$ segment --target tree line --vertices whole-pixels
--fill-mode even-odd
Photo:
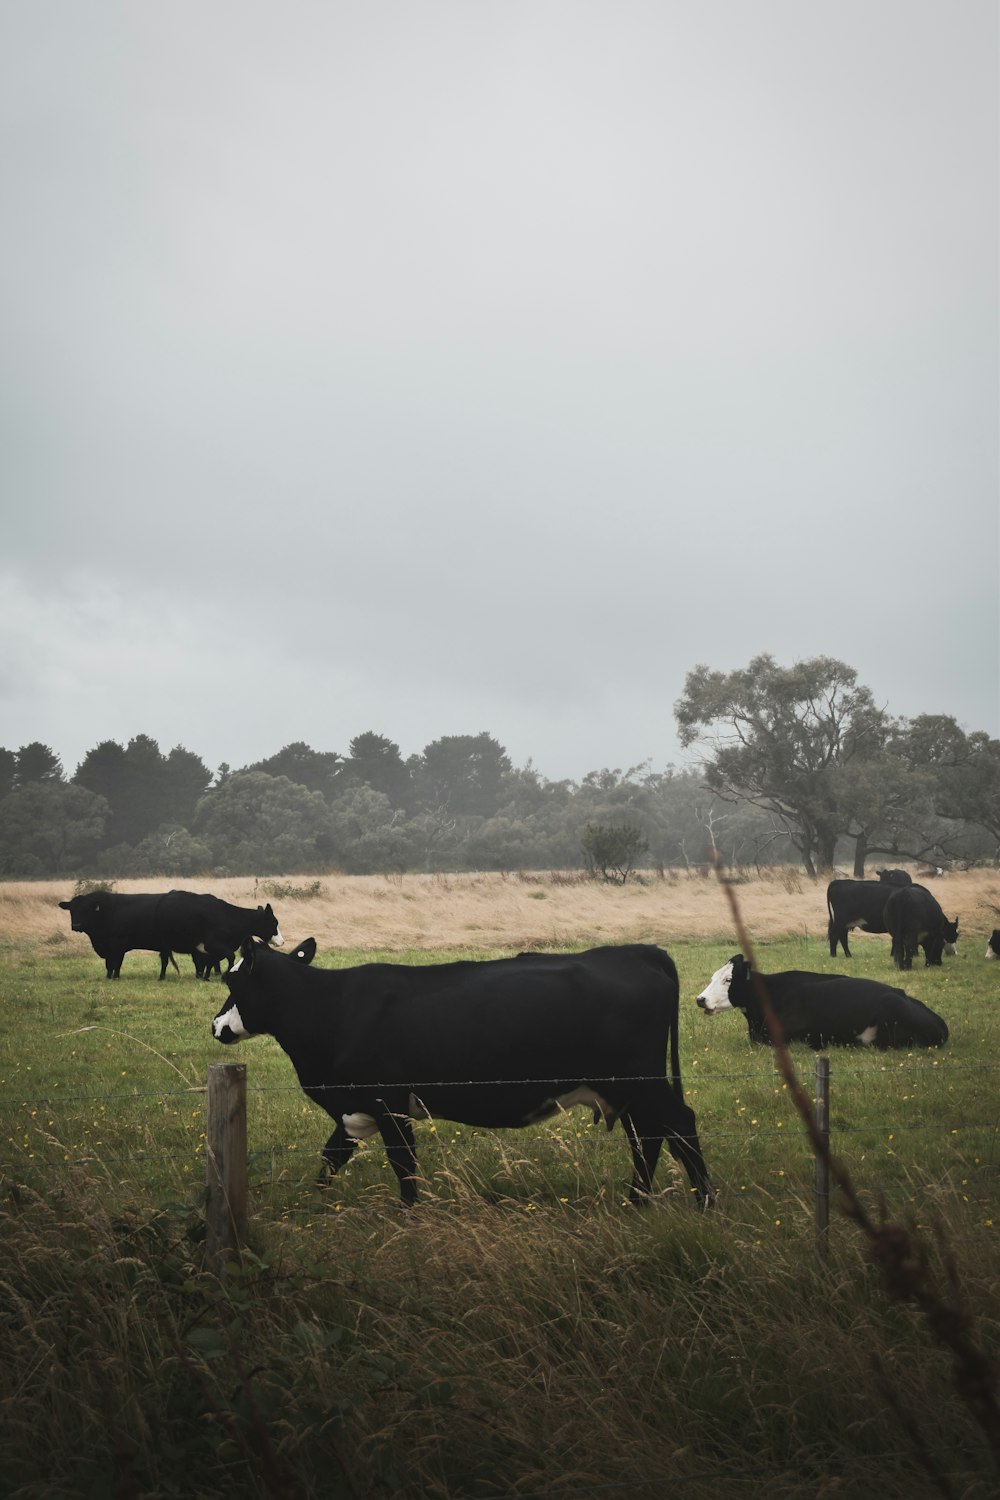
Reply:
[[[869,858],[995,863],[1000,851],[1000,742],[943,714],[894,719],[845,663],[821,656],[785,669],[765,654],[727,675],[699,665],[689,673],[675,711],[682,743],[701,757],[694,766],[601,768],[578,781],[546,779],[531,763],[515,768],[503,745],[487,732],[441,737],[405,759],[396,741],[372,730],[355,736],[344,755],[295,742],[250,765],[211,771],[198,755],[179,745],[164,753],[149,735],[97,744],[68,778],[54,749],[38,742],[0,752],[0,876],[9,878],[318,873],[385,873],[412,870],[589,868],[609,878],[626,879],[634,865],[700,866],[711,854],[732,867],[797,861],[812,875],[844,862],[863,875]]]

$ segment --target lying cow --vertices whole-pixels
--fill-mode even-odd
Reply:
[[[290,1057],[303,1090],[337,1122],[322,1152],[326,1168],[334,1173],[349,1160],[358,1140],[379,1132],[407,1205],[416,1201],[416,1161],[412,1120],[431,1116],[485,1128],[524,1127],[581,1102],[595,1109],[610,1128],[621,1118],[633,1157],[632,1202],[648,1198],[663,1141],[684,1167],[701,1203],[712,1197],[692,1110],[684,1103],[678,1053],[678,984],[676,967],[667,952],[652,946],[606,947],[569,955],[522,954],[512,958],[419,966],[372,964],[340,970],[311,970],[307,944],[302,963],[249,943],[224,978],[230,996],[211,1024],[216,1040],[229,1044],[259,1033],[272,1035]]]
[[[884,914],[887,929],[892,937],[892,959],[899,970],[910,970],[919,945],[924,950],[926,966],[941,965],[944,950],[954,955],[958,936],[958,918],[951,920],[946,918],[940,905],[930,892],[920,886],[914,885],[895,889],[887,901]]]
[[[1000,929],[994,929],[989,938],[985,955],[986,959],[990,960],[995,959],[1000,959]]]
[[[831,1044],[874,1046],[880,1048],[943,1045],[948,1039],[948,1027],[941,1017],[903,991],[873,980],[798,971],[787,971],[770,975],[759,975],[788,1042],[801,1041],[818,1051]],[[733,1007],[744,1012],[751,1042],[772,1042],[750,966],[742,954],[737,954],[717,971],[697,999],[697,1005],[710,1015]]]
[[[72,930],[87,934],[97,955],[105,960],[107,978],[118,979],[125,954],[134,949],[152,950],[161,956],[161,981],[172,951],[203,956],[194,960],[197,976],[207,981],[220,960],[235,953],[242,943],[253,937],[267,943],[283,943],[279,927],[271,906],[244,909],[209,894],[175,891],[159,894],[120,894],[99,889],[58,903],[70,913]]]

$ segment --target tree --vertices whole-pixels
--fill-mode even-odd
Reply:
[[[842,661],[820,656],[782,669],[768,653],[753,658],[746,669],[725,674],[700,665],[687,675],[684,695],[674,706],[682,745],[702,744],[712,753],[705,765],[706,784],[726,799],[745,800],[771,814],[787,832],[810,874],[832,868],[837,838],[848,830],[850,818],[836,774],[853,762],[877,757],[884,747],[892,726],[887,714],[876,706],[869,688],[857,685],[857,673]]]
[[[97,868],[102,873],[119,876],[134,876],[157,875],[186,878],[210,869],[213,863],[212,849],[207,842],[194,838],[186,828],[164,824],[153,833],[149,834],[136,846],[120,845],[103,852],[97,858]]]
[[[0,799],[14,790],[17,764],[17,756],[13,751],[0,747]]]
[[[161,781],[162,787],[161,824],[188,828],[193,821],[198,803],[212,782],[212,773],[199,756],[176,744],[170,751],[163,764]]]
[[[105,800],[81,787],[53,781],[38,781],[29,783],[0,802],[0,874],[7,876],[37,877],[63,874],[78,867],[80,862],[93,856],[105,829],[109,811]]]
[[[911,766],[890,750],[884,750],[873,756],[857,757],[831,771],[831,783],[836,801],[844,812],[844,833],[854,839],[853,875],[859,880],[865,877],[866,859],[878,853],[899,858],[908,853],[914,858],[924,857],[928,849],[927,835],[922,831],[934,817],[934,778],[926,772]]]
[[[215,863],[240,873],[287,873],[327,867],[331,857],[330,810],[321,792],[313,792],[285,777],[274,777],[261,772],[247,771],[231,774],[222,786],[211,789],[199,802],[193,833],[197,839],[210,845]]]
[[[121,744],[113,740],[105,740],[87,752],[77,768],[72,779],[74,783],[106,799],[113,813],[119,799],[122,795],[126,777],[125,752]]]
[[[453,816],[475,815],[489,818],[496,813],[503,799],[506,778],[511,774],[511,763],[503,746],[484,731],[477,735],[445,736],[427,745],[415,768],[415,779],[418,798],[424,810],[444,810]]]
[[[344,780],[351,785],[365,785],[385,795],[393,808],[408,807],[410,800],[410,772],[396,743],[375,732],[367,731],[351,740],[349,747],[349,757],[344,766]]]
[[[343,757],[337,752],[317,752],[304,742],[291,742],[268,758],[245,768],[249,772],[259,772],[274,777],[283,777],[314,792],[318,792],[328,799],[335,797],[341,788],[344,764]]]
[[[638,827],[626,824],[614,826],[589,824],[586,829],[581,842],[587,867],[592,874],[600,873],[605,881],[624,885],[632,872],[640,856],[648,851],[648,844]]]
[[[896,738],[895,751],[913,770],[922,770],[933,779],[935,810],[940,817],[985,828],[994,843],[994,858],[1000,856],[1000,742],[981,730],[966,734],[950,715],[920,715],[903,725]]]
[[[111,835],[116,845],[138,846],[162,825],[188,827],[193,820],[198,802],[211,783],[211,773],[200,758],[178,744],[164,758],[156,741],[145,735],[137,735],[129,741],[127,748],[112,740],[103,741],[87,753],[76,770],[73,782],[107,799],[111,812]]]
[[[64,783],[63,767],[60,759],[50,747],[39,742],[33,742],[21,747],[16,754],[16,764],[14,780],[15,790],[21,789],[30,784],[37,783],[51,785]]]
[[[402,811],[393,808],[388,796],[365,783],[347,789],[330,808],[330,837],[337,864],[348,873],[380,873],[405,870],[412,865],[416,852],[412,835]]]

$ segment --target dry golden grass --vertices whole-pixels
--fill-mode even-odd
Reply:
[[[317,896],[305,895],[315,884],[313,877],[195,879],[181,882],[167,877],[117,881],[114,888],[119,892],[166,891],[177,885],[213,893],[240,906],[271,900],[287,941],[315,935],[321,950],[489,950],[653,940],[667,947],[686,938],[725,941],[735,938],[725,897],[714,877],[673,871],[619,888],[585,879],[577,873],[541,872],[532,875],[483,873],[321,877]],[[794,867],[779,867],[739,886],[740,904],[752,938],[826,936],[826,878],[812,880]],[[0,883],[0,933],[5,939],[74,944],[89,950],[86,937],[70,933],[68,916],[57,904],[73,894],[73,881]],[[1000,873],[975,869],[930,882],[948,917],[959,916],[963,938],[977,943],[1000,923]]]

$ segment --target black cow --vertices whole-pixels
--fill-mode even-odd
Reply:
[[[212,971],[221,975],[221,957],[210,961],[203,952],[196,950],[190,954],[197,978],[210,979]],[[168,965],[173,967],[176,973],[180,972],[173,953],[168,950],[160,953],[161,968],[158,976],[160,980],[164,979]],[[234,953],[228,953],[221,956],[226,958],[229,967],[234,959]]]
[[[876,871],[879,882],[897,886],[907,886],[912,884],[912,878],[908,872],[899,868],[892,869],[888,868]]]
[[[656,946],[633,945],[564,955],[522,954],[512,958],[418,966],[371,964],[340,970],[315,970],[256,945],[246,944],[225,979],[230,997],[212,1022],[215,1039],[228,1044],[258,1033],[273,1035],[291,1059],[303,1090],[337,1121],[322,1153],[326,1169],[335,1172],[349,1160],[358,1140],[379,1132],[407,1205],[416,1199],[413,1120],[432,1116],[484,1128],[525,1127],[580,1102],[594,1108],[610,1127],[621,1118],[633,1156],[632,1201],[648,1198],[663,1141],[684,1166],[701,1203],[713,1197],[699,1143],[694,1112],[684,1103],[678,1053],[678,979],[672,958]],[[670,1074],[664,1073],[669,1046]]]
[[[884,915],[886,903],[896,887],[881,881],[862,881],[850,879],[834,879],[829,883],[827,892],[828,930],[831,957],[837,957],[838,944],[842,945],[845,956],[851,957],[847,937],[849,929],[856,928],[873,933],[887,933]]]
[[[1000,959],[1000,929],[994,929],[989,938],[985,956],[987,960]]]
[[[941,965],[944,950],[954,954],[958,936],[958,919],[948,920],[934,896],[922,886],[914,885],[895,889],[887,901],[884,914],[887,930],[891,933],[893,961],[900,970],[910,970],[918,945],[924,948],[926,966]]]
[[[803,1041],[816,1050],[834,1044],[874,1046],[880,1048],[943,1045],[948,1039],[948,1027],[941,1017],[901,990],[873,980],[798,971],[787,971],[770,975],[759,975],[788,1042]],[[739,953],[715,973],[697,999],[697,1004],[709,1015],[734,1007],[745,1012],[751,1042],[768,1043],[772,1042],[748,961]]]
[[[105,960],[107,978],[118,979],[125,953],[137,948],[151,950],[161,955],[161,981],[172,951],[204,955],[200,973],[198,959],[194,962],[199,977],[207,981],[215,965],[223,958],[231,955],[250,937],[279,944],[283,941],[271,906],[244,909],[211,895],[177,891],[160,894],[119,894],[99,889],[59,903],[60,908],[70,912],[72,930],[87,933],[95,952]]]

